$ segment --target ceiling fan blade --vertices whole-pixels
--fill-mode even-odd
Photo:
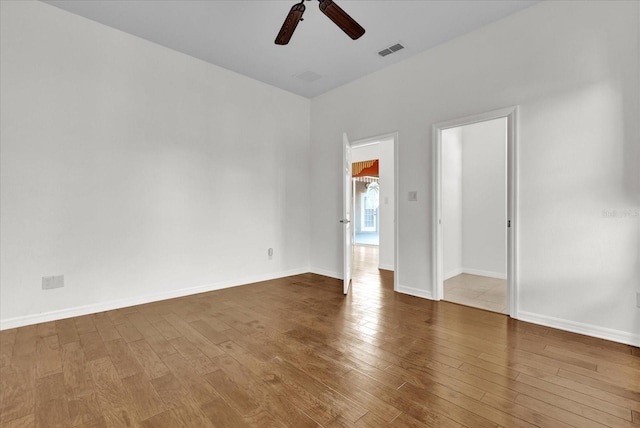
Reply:
[[[302,19],[302,16],[305,10],[304,1],[304,2],[296,4],[292,7],[281,28],[275,40],[275,44],[282,45],[288,44],[298,24]]]
[[[365,29],[361,26],[341,8],[331,0],[320,0],[319,9],[327,16],[351,38],[355,40],[362,36],[365,32]]]

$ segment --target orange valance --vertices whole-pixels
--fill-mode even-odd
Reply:
[[[379,159],[374,160],[370,160],[357,162],[352,162],[352,176],[355,177],[364,177],[362,176],[379,177]]]

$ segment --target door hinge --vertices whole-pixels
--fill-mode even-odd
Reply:
[[[511,226],[511,220],[508,220],[507,223],[507,227],[510,228]]]

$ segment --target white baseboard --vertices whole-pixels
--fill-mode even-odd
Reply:
[[[311,273],[312,273],[329,277],[342,280],[344,276],[342,272],[336,272],[327,270],[320,268],[311,267],[309,271]]]
[[[312,273],[329,277],[337,279],[343,279],[343,272],[335,272],[320,268],[311,267],[309,272]],[[379,265],[378,268],[385,270],[394,271],[394,265]]]
[[[608,340],[615,342],[622,343],[634,346],[640,347],[640,334],[636,334],[578,322],[542,315],[524,311],[519,311],[517,317],[520,321],[524,321],[571,332]]]
[[[505,273],[488,271],[463,267],[461,273],[463,273],[482,276],[501,279],[507,279],[507,274]]]
[[[36,314],[0,320],[0,330],[4,330],[34,324],[90,314],[169,299],[191,295],[280,278],[302,274],[309,272],[342,280],[342,274],[318,268],[300,268],[286,271],[254,276],[236,280],[226,281],[194,287],[111,301]],[[632,333],[548,316],[524,311],[519,311],[516,318],[523,321],[598,338],[640,347],[640,334]],[[402,285],[398,285],[397,291],[404,294],[433,300],[432,291]]]
[[[470,268],[460,267],[445,273],[444,280],[446,280],[456,276],[464,273],[469,274],[482,276],[501,279],[507,279],[506,273],[495,272],[476,269]]]
[[[405,294],[428,299],[433,300],[433,294],[431,290],[418,289],[411,287],[398,284],[396,291]]]
[[[244,285],[301,274],[309,272],[309,268],[299,268],[290,270],[242,278],[237,280],[223,281],[211,284],[151,294],[81,306],[5,319],[0,319],[0,330],[15,328],[28,325],[52,321],[106,311],[164,300]]]

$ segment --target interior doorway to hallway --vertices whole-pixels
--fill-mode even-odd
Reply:
[[[515,134],[516,107],[434,125],[434,298],[441,299],[515,316],[517,312],[516,304],[515,261],[515,195]]]
[[[353,260],[354,278],[357,270],[362,273],[363,269],[376,273],[380,270],[389,271],[394,271],[396,264],[396,226],[395,222],[396,214],[396,169],[395,164],[396,134],[355,141],[351,145],[351,154],[353,190],[352,207]]]
[[[506,255],[506,118],[501,118],[442,130],[442,211],[444,282],[444,300],[503,313],[507,312]]]

